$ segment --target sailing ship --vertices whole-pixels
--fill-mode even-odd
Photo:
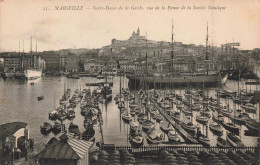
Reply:
[[[44,122],[41,126],[40,124],[40,129],[41,133],[45,135],[49,134],[52,130],[52,125],[50,123],[46,122]]]
[[[32,55],[32,35],[31,37],[31,52],[30,50],[31,58],[31,68],[25,69],[24,72],[25,79],[29,80],[34,79],[40,78],[42,75],[42,69],[36,68],[35,65],[35,61]],[[37,41],[36,43],[36,53],[37,51]]]

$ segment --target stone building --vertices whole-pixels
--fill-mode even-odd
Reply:
[[[52,72],[65,71],[65,67],[66,65],[65,60],[66,62],[66,58],[65,56],[60,54],[60,53],[52,51],[44,51],[41,55],[42,58],[45,62],[45,70],[48,72]]]

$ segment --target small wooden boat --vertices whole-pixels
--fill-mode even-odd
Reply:
[[[56,110],[51,110],[53,111],[49,112],[49,120],[50,120],[54,121],[58,119],[58,111]]]
[[[53,126],[52,133],[56,134],[55,135],[61,132],[61,124],[59,122],[55,122]]]
[[[52,125],[50,123],[46,122],[44,122],[41,126],[40,124],[40,129],[41,133],[45,135],[49,134],[52,130]]]
[[[81,114],[82,116],[86,116],[91,115],[92,111],[91,113],[91,107],[87,107],[89,106],[82,108],[81,110]]]
[[[157,132],[156,130],[152,128],[153,129],[149,129],[147,133],[147,142],[151,144],[158,144],[162,142],[162,138],[163,138],[162,134]]]
[[[37,99],[39,101],[44,99],[44,96],[42,95],[40,96],[38,96]]]
[[[201,109],[201,108],[200,104],[194,104],[191,106],[191,110],[194,111],[200,111]]]
[[[220,147],[226,147],[227,145],[227,141],[224,139],[218,136],[217,139],[217,146]]]
[[[128,123],[128,122],[132,120],[132,116],[130,115],[126,112],[122,115],[122,117],[123,121]]]
[[[247,120],[250,120],[251,119],[247,113],[240,113],[236,116],[231,116],[230,114],[230,118],[235,122],[240,125],[245,125]]]
[[[202,124],[206,124],[208,121],[209,120],[208,117],[203,116],[199,115],[197,116],[196,117],[196,121]]]
[[[78,136],[80,135],[80,131],[78,127],[79,126],[72,123],[71,122],[68,128],[68,131],[71,133],[73,133]]]
[[[255,133],[260,134],[260,122],[256,122],[258,121],[251,119],[247,121],[246,122],[246,127],[252,132],[257,132]]]
[[[182,111],[184,114],[188,116],[192,116],[192,111],[191,111],[188,109],[182,109]]]
[[[229,131],[234,133],[238,135],[239,134],[239,130],[238,126],[234,125],[236,124],[231,123],[227,123],[223,122],[222,125],[223,123],[223,127]]]
[[[211,116],[211,112],[209,108],[206,108],[199,113],[203,116],[210,117]]]
[[[137,130],[139,127],[140,126],[138,122],[131,121],[129,124],[130,126],[130,130],[133,131],[137,131]]]
[[[132,109],[136,108],[138,105],[135,103],[131,103],[133,104],[129,104],[129,108]]]
[[[84,120],[83,125],[85,129],[92,128],[93,126],[93,121],[89,118],[88,118]]]
[[[178,110],[182,110],[184,107],[184,105],[182,104],[177,104],[176,107]]]
[[[86,141],[93,141],[95,137],[95,130],[93,128],[89,128],[85,130],[82,134],[82,139]]]
[[[118,108],[120,109],[125,107],[125,105],[123,101],[119,101],[118,104]]]
[[[119,96],[115,97],[116,104],[118,104],[120,102],[124,102],[124,96],[122,95],[117,95]]]
[[[216,115],[218,116],[213,115],[215,114],[213,113],[212,119],[217,122],[220,123],[224,122],[224,116],[221,114]]]
[[[225,109],[220,109],[220,111],[224,116],[229,117],[231,115],[232,111],[233,110]]]
[[[171,130],[172,130],[170,127],[170,123],[166,121],[162,121],[160,124],[160,128],[163,132],[167,133]]]
[[[99,75],[95,78],[100,79],[104,79],[104,76],[103,75]]]
[[[244,105],[242,103],[241,107],[245,109],[246,112],[251,113],[256,113],[256,109],[258,109],[253,105],[255,104],[248,103]]]
[[[181,125],[183,128],[184,129],[188,132],[192,133],[193,135],[195,133],[195,129],[198,127],[192,124],[194,123],[190,122],[188,123],[181,123]]]
[[[63,121],[66,120],[67,116],[67,114],[63,109],[59,111],[58,112],[58,119],[59,121]]]
[[[215,134],[221,136],[223,133],[222,127],[218,124],[214,122],[211,122],[209,125],[210,130]]]
[[[142,127],[144,131],[148,130],[152,128],[154,128],[154,122],[153,122],[150,120],[146,120],[142,123]]]
[[[130,133],[129,139],[132,146],[135,147],[139,147],[143,145],[144,143],[144,138],[141,133],[133,132],[135,133]]]
[[[237,92],[229,90],[228,88],[227,90],[224,91],[228,94],[228,95],[232,97],[233,96],[235,96]]]
[[[223,98],[227,98],[225,97],[230,96],[225,92],[227,91],[218,91],[218,95]]]
[[[179,112],[175,112],[175,113],[171,115],[171,116],[176,123],[179,124],[180,124],[181,117]]]
[[[244,146],[244,145],[241,140],[242,139],[238,138],[235,134],[229,132],[229,134],[228,132],[226,136],[227,142],[228,142],[234,147],[240,147]]]
[[[135,111],[137,115],[141,113],[141,110],[138,106],[137,108],[136,106]]]
[[[71,110],[70,109],[67,113],[67,119],[70,120],[74,119],[75,117],[75,111]]]
[[[206,136],[202,134],[196,139],[204,146],[207,147],[211,146],[210,145],[210,139]]]
[[[179,134],[177,134],[176,130],[170,130],[167,135],[168,135],[169,142],[172,143],[176,144],[177,143],[181,143],[181,138]]]
[[[158,113],[154,115],[153,118],[154,119],[158,122],[161,122],[159,121],[163,120],[163,116]]]
[[[138,116],[138,120],[140,124],[141,122],[141,124],[145,121],[147,120],[147,115],[143,113],[140,113]]]
[[[134,109],[130,109],[130,115],[134,117],[136,113]]]
[[[150,113],[152,117],[157,114],[158,114],[158,113],[157,109],[153,108],[151,110],[150,108]]]

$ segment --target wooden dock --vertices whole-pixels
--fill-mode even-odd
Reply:
[[[153,104],[154,104],[156,109],[161,113],[168,122],[172,124],[172,125],[181,135],[184,139],[186,141],[192,144],[198,144],[199,142],[195,139],[194,139],[192,135],[187,132],[179,125],[166,113],[164,111],[158,104],[159,103],[155,102],[151,97],[150,100]]]

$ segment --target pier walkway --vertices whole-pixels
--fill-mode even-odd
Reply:
[[[179,125],[166,113],[164,111],[158,104],[159,103],[155,102],[151,97],[150,100],[154,105],[156,109],[160,112],[169,123],[171,123],[174,128],[181,134],[185,141],[186,141],[193,144],[198,144],[199,142],[195,139]]]

